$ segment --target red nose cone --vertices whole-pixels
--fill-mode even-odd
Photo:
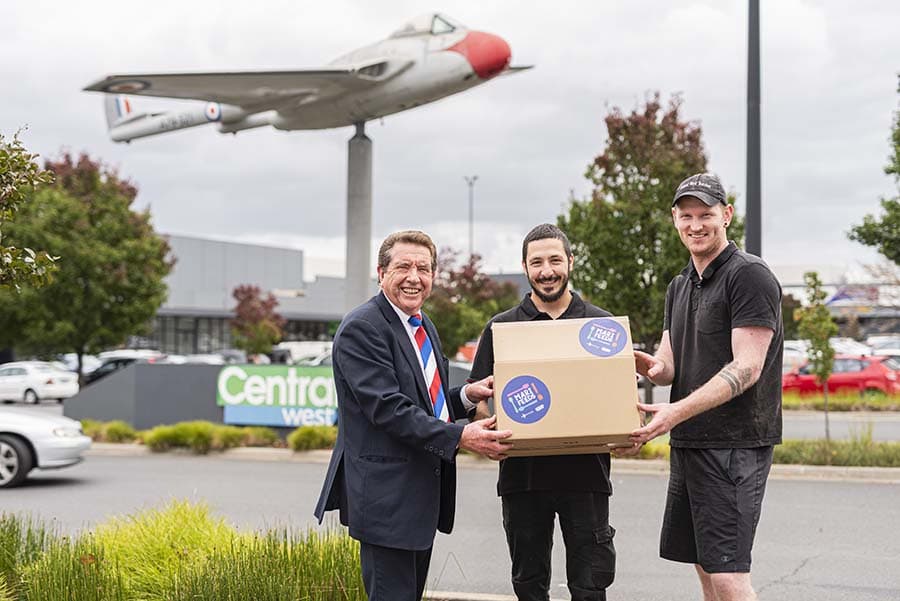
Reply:
[[[448,49],[450,51],[457,52],[465,57],[478,77],[482,79],[488,79],[497,75],[507,67],[510,61],[511,50],[506,41],[496,35],[475,31],[470,31],[463,40]]]

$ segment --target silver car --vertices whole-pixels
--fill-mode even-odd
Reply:
[[[83,460],[82,454],[91,446],[91,439],[84,435],[79,422],[62,416],[43,415],[26,409],[0,408],[0,489],[15,486],[22,483],[32,469],[54,469],[75,465]]]

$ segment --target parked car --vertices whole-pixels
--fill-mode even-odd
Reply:
[[[84,374],[83,378],[85,384],[90,384],[111,374],[135,362],[141,360],[135,357],[111,357],[103,360],[100,366],[88,374]]]
[[[900,362],[888,356],[835,355],[833,371],[828,380],[828,392],[843,392],[895,394],[900,393]],[[784,392],[796,392],[802,394],[819,393],[823,392],[823,387],[811,372],[808,362],[783,375],[782,388]]]
[[[135,349],[121,349],[99,353],[102,364],[90,373],[84,375],[84,384],[92,383],[109,375],[133,363],[138,362],[151,363],[164,362],[166,358],[165,354],[157,350]]]
[[[50,363],[37,361],[24,361],[8,363],[0,365],[0,401],[8,402],[20,400],[28,404],[35,404],[44,399],[55,399],[60,402],[78,393],[79,387],[76,375],[68,371],[61,369]]]
[[[101,365],[102,361],[93,355],[86,354],[82,356],[82,373],[84,374],[89,373]],[[57,358],[66,366],[69,371],[77,371],[78,364],[77,353],[65,353]]]
[[[21,409],[0,408],[0,489],[20,485],[33,468],[54,469],[74,465],[82,461],[82,456],[91,443],[91,439],[83,434],[80,422],[60,416],[43,415]]]

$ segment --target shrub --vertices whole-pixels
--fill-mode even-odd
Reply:
[[[362,601],[366,599],[360,572],[358,543],[346,535],[331,531],[321,533],[311,530],[304,536],[298,536],[288,531],[280,532],[271,531],[264,536],[235,540],[232,545],[217,548],[205,563],[194,566],[180,575],[178,585],[169,598],[173,601],[218,601],[223,599],[247,601],[278,601],[286,599],[302,599],[310,601]]]
[[[93,440],[99,442],[102,435],[103,423],[96,420],[86,419],[80,420],[83,432]]]
[[[829,394],[829,400],[828,407],[830,411],[895,411],[900,410],[900,398],[879,393],[862,394],[842,392]],[[824,398],[822,394],[799,395],[795,393],[784,393],[782,403],[784,409],[789,410],[805,409],[810,410],[824,410]]]
[[[277,433],[272,429],[264,426],[251,426],[242,428],[244,435],[243,445],[247,446],[256,447],[281,446],[281,440]]]
[[[157,426],[142,435],[143,441],[153,452],[159,452],[174,448],[187,448],[199,454],[207,454],[212,449],[216,425],[206,421],[191,421],[170,425]]]
[[[165,592],[172,589],[179,572],[205,562],[216,548],[228,548],[238,534],[222,519],[211,516],[208,507],[203,504],[196,505],[183,501],[173,501],[160,510],[151,510],[121,518],[115,518],[98,526],[95,533],[95,539],[105,553],[107,560],[116,563],[129,598],[150,601],[166,601],[170,598]]]
[[[32,521],[31,519],[9,514],[0,514],[0,586],[0,600],[3,600],[3,588],[12,591],[18,584],[18,576],[23,566],[33,562],[46,550],[55,538],[55,534],[47,529],[40,523]]]
[[[137,433],[131,425],[121,420],[116,420],[104,424],[102,431],[103,441],[113,443],[133,442],[136,439]]]
[[[126,595],[122,580],[122,572],[117,565],[104,555],[103,551],[90,537],[81,537],[71,542],[67,539],[60,539],[53,542],[45,553],[34,563],[26,567],[22,576],[21,595],[22,601],[131,601]]]
[[[853,435],[850,440],[833,440],[829,443],[823,439],[809,441],[789,440],[774,448],[774,463],[793,464],[878,467],[900,467],[900,442],[877,442],[872,439],[872,428],[870,424],[866,429]]]
[[[665,440],[655,440],[645,443],[640,450],[639,459],[669,459],[670,455],[670,448],[667,437]]]
[[[333,448],[337,437],[337,428],[334,426],[301,426],[290,433],[287,439],[288,445],[293,451],[304,451],[308,450]]]
[[[223,425],[213,425],[213,431],[212,448],[216,450],[222,450],[240,446],[243,444],[245,436],[243,429],[235,426]]]

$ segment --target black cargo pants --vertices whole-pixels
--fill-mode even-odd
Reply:
[[[593,492],[570,492],[531,491],[502,495],[503,520],[512,562],[512,584],[519,601],[548,601],[551,575],[551,557],[555,516],[559,516],[561,530],[566,550],[566,566],[568,586],[572,601],[606,601],[606,588],[614,581],[615,567],[614,529],[609,525],[609,494]]]

